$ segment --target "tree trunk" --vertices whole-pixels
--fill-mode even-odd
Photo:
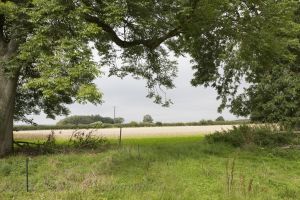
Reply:
[[[14,112],[15,100],[17,84],[17,78],[15,77],[9,77],[2,71],[0,66],[0,157],[12,152],[13,146],[13,122]]]
[[[13,40],[7,43],[0,40],[0,157],[12,152],[13,148],[13,123],[15,103],[16,92],[17,88],[18,76],[18,70],[14,69],[8,73],[5,73],[3,63],[9,60],[17,54],[18,44]]]

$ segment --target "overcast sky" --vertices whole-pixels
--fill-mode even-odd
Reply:
[[[122,80],[116,77],[110,77],[104,76],[95,81],[97,85],[104,94],[104,103],[100,105],[85,104],[85,105],[74,104],[69,106],[72,115],[94,115],[99,114],[103,116],[113,117],[113,107],[116,106],[116,115],[125,118],[126,122],[135,121],[141,121],[145,114],[150,114],[155,121],[168,122],[183,122],[198,121],[202,119],[215,119],[221,115],[227,120],[238,119],[227,111],[225,111],[221,114],[216,111],[219,103],[216,99],[216,93],[212,88],[196,87],[197,88],[191,86],[190,82],[193,72],[188,58],[178,58],[178,76],[175,80],[176,88],[167,91],[167,95],[171,98],[174,104],[167,108],[154,104],[151,99],[146,98],[147,92],[144,80],[136,80],[130,77],[127,77]],[[48,119],[43,115],[38,116],[32,116],[36,123],[41,124],[54,124],[64,117],[57,117],[56,120]]]

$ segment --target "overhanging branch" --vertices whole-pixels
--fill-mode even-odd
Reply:
[[[129,48],[134,46],[143,45],[148,48],[150,49],[154,49],[157,47],[166,40],[173,37],[177,36],[180,32],[180,28],[176,28],[172,30],[171,30],[164,35],[160,37],[156,37],[149,39],[139,39],[130,41],[122,40],[116,33],[113,29],[113,28],[97,17],[89,15],[86,15],[85,17],[87,21],[96,24],[100,27],[107,33],[108,33],[114,43],[123,48]]]

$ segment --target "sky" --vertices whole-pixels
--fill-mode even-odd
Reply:
[[[173,104],[166,108],[152,102],[152,100],[146,97],[147,93],[146,82],[143,80],[137,80],[130,77],[125,77],[123,80],[116,77],[107,77],[107,74],[94,81],[104,95],[103,98],[104,102],[100,105],[84,104],[85,105],[75,104],[68,106],[71,112],[70,115],[99,115],[107,117],[113,117],[114,111],[114,105],[116,108],[116,116],[125,118],[125,122],[137,121],[138,122],[142,121],[144,115],[150,114],[155,121],[164,122],[184,122],[199,121],[203,119],[207,120],[210,119],[215,120],[218,116],[222,116],[227,120],[239,119],[225,110],[221,114],[216,111],[220,102],[216,100],[217,95],[213,88],[193,87],[190,83],[191,78],[192,80],[193,73],[189,59],[181,57],[177,59],[178,65],[178,75],[174,81],[176,88],[167,91],[167,97],[171,98]],[[37,124],[53,124],[66,116],[60,116],[55,119],[57,120],[47,119],[44,114],[36,116],[31,116]]]

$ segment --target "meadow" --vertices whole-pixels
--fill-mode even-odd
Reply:
[[[108,145],[104,148],[86,149],[74,149],[66,153],[47,153],[33,155],[20,153],[0,160],[0,199],[91,199],[198,199],[266,199],[270,200],[281,199],[300,199],[300,150],[277,148],[259,148],[255,147],[237,148],[222,143],[210,144],[202,137],[189,136],[191,137],[124,139],[120,147],[116,140],[110,140]],[[29,156],[29,192],[26,192],[25,177],[25,160]],[[64,148],[64,141],[58,141],[59,145]]]

